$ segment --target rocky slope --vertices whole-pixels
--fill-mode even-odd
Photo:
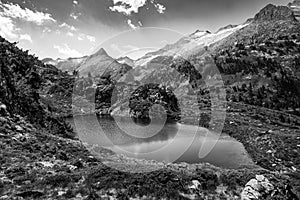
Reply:
[[[295,33],[298,28],[297,22],[290,18],[286,20],[267,17],[272,20],[275,28],[269,32],[263,32],[271,29],[270,22],[250,21],[248,25],[207,48],[214,57],[228,84],[228,94],[232,88],[237,94],[245,94],[240,103],[233,100],[229,103],[227,117],[223,131],[242,142],[258,168],[222,169],[206,164],[170,164],[128,159],[98,147],[83,146],[80,141],[74,140],[74,134],[65,122],[59,117],[69,109],[74,86],[78,87],[78,96],[89,100],[95,89],[99,90],[99,102],[111,103],[111,91],[117,86],[116,82],[125,71],[100,77],[89,77],[79,78],[78,75],[71,76],[50,65],[46,65],[1,37],[0,42],[1,63],[0,90],[0,199],[142,199],[296,199],[300,197],[299,172],[299,117],[290,114],[243,103],[257,92],[246,80],[258,74],[263,74],[271,89],[283,87],[280,91],[271,91],[284,104],[288,101],[279,95],[297,98],[295,91],[290,94],[283,94],[285,80],[295,81],[299,74],[299,68],[295,65],[298,54],[297,34],[286,37],[286,33]],[[200,68],[191,64],[203,55],[198,52],[198,57],[189,56],[191,60],[173,63],[174,59],[162,56],[152,62],[161,62],[168,67],[175,69],[195,88],[199,88],[199,79],[206,78],[195,70]],[[236,63],[245,58],[260,62],[260,57],[273,59],[266,62],[256,71],[257,65],[243,64],[241,77],[231,77],[241,70]],[[121,172],[108,167],[107,163],[120,166],[128,170],[139,168],[146,169],[160,166],[160,170],[149,173],[133,173]],[[151,76],[140,76],[140,80],[151,80]],[[201,100],[206,103],[205,98],[209,99],[207,93],[203,93]],[[234,34],[238,40],[236,44],[232,46],[233,38]],[[271,76],[265,73],[270,69],[275,70]],[[261,96],[269,96],[270,92],[263,91]],[[254,30],[248,34],[244,33],[250,27]],[[225,53],[217,49],[224,46]],[[236,26],[230,26],[223,30],[231,29]],[[253,79],[260,84],[261,79]],[[79,79],[78,86],[74,81]],[[237,83],[242,83],[241,88]],[[234,90],[234,84],[238,85]],[[94,103],[92,97],[90,103]],[[222,63],[223,58],[227,61]]]
[[[134,60],[126,56],[124,57],[118,58],[117,61],[121,64],[126,64],[130,66],[134,66]]]
[[[47,131],[43,131],[20,116],[1,110],[0,121],[0,155],[0,199],[7,199],[124,199],[197,199],[201,198],[208,199],[257,199],[297,199],[294,193],[287,175],[282,175],[258,168],[248,169],[227,170],[214,167],[208,164],[189,165],[185,164],[168,164],[129,159],[115,154],[99,147],[89,147],[90,152],[78,141],[54,136]],[[123,167],[130,171],[137,168],[142,169],[160,168],[158,171],[134,174],[125,172],[121,172],[106,166],[114,166]],[[1,108],[5,107],[1,103]]]
[[[258,12],[254,17],[243,24],[239,25],[230,25],[220,29],[215,34],[208,31],[197,31],[192,34],[181,39],[174,44],[169,45],[155,52],[149,53],[135,62],[135,67],[132,73],[134,78],[140,80],[146,80],[155,77],[164,77],[161,75],[164,70],[151,70],[152,64],[158,65],[170,73],[172,70],[166,60],[173,60],[175,61],[179,58],[187,60],[193,67],[199,71],[202,76],[202,81],[208,80],[216,75],[217,71],[221,73],[227,92],[227,100],[240,102],[289,112],[298,115],[300,110],[299,101],[299,69],[297,66],[299,62],[299,40],[300,24],[296,19],[294,12],[285,6],[277,6],[269,4]],[[182,79],[177,79],[172,86],[182,84]],[[169,78],[163,78],[161,82],[167,85],[169,84]],[[243,89],[248,94],[243,93],[241,99],[238,95]],[[209,98],[209,90],[207,96],[202,98]],[[181,93],[187,91],[182,89]]]

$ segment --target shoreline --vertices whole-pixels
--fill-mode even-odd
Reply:
[[[159,162],[133,159],[117,155],[108,150],[101,148],[97,148],[98,156],[91,154],[80,140],[67,139],[51,135],[34,128],[20,117],[17,118],[5,118],[0,120],[6,128],[6,134],[0,135],[2,144],[5,148],[0,150],[1,155],[7,159],[1,160],[0,177],[0,194],[1,200],[22,197],[26,199],[36,198],[41,199],[66,199],[107,198],[118,199],[123,196],[140,199],[144,196],[148,199],[159,199],[163,198],[172,199],[182,199],[187,195],[195,195],[199,197],[234,199],[240,199],[240,195],[249,181],[258,175],[262,175],[267,178],[283,197],[287,194],[284,188],[291,183],[294,193],[300,192],[297,186],[297,180],[285,173],[280,173],[276,170],[271,170],[249,166],[238,169],[224,169],[205,163],[199,164],[173,163],[169,164]],[[190,190],[194,181],[201,183],[199,190]],[[149,172],[149,168],[160,166],[156,171]],[[126,169],[129,173],[116,170],[115,167]],[[130,173],[133,169],[146,172],[142,173]],[[233,123],[229,130],[237,130]],[[14,131],[16,126],[20,126],[19,131]],[[21,170],[25,167],[25,173]],[[227,131],[227,125],[224,130]]]

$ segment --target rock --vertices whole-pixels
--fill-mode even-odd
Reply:
[[[274,152],[272,150],[268,150],[266,153],[270,154]]]
[[[274,187],[269,181],[269,180],[262,175],[256,175],[255,179],[251,179],[246,185],[241,194],[241,199],[244,200],[249,200],[260,199],[262,195],[262,193],[265,194],[271,194],[273,190],[274,192]]]
[[[7,195],[3,195],[5,196],[2,196],[1,195],[0,200],[4,200],[9,199],[9,196]]]
[[[269,21],[286,20],[297,21],[294,14],[292,10],[285,6],[277,6],[270,4],[264,8],[255,16],[254,21]]]
[[[58,191],[58,196],[62,196],[63,195],[67,193],[64,191]]]
[[[192,185],[187,188],[197,190],[200,188],[201,184],[198,180],[193,180],[192,183]]]
[[[248,186],[246,187],[245,187],[241,195],[241,200],[246,200],[259,199],[260,195],[260,193],[252,188]]]
[[[6,123],[9,121],[5,118],[4,117],[0,117],[0,122],[1,124]]]
[[[15,129],[19,132],[23,132],[24,130],[21,126],[17,125],[16,124]]]
[[[73,171],[77,169],[77,167],[73,165],[67,165],[70,170]]]
[[[262,175],[256,175],[256,180],[261,182],[265,180],[265,177]]]
[[[7,109],[7,107],[4,103],[3,105],[0,101],[0,115],[5,116],[9,115],[8,114]]]
[[[45,167],[53,168],[54,166],[54,164],[50,162],[39,162],[39,164],[41,164]]]

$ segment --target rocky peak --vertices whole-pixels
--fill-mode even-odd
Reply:
[[[232,24],[228,25],[219,29],[217,32],[219,32],[223,30],[229,29],[237,27],[237,25],[233,25]]]
[[[104,56],[108,56],[107,52],[102,48],[100,49],[94,54],[92,55],[95,56],[99,56],[103,55]]]
[[[276,6],[272,4],[269,4],[265,7],[255,16],[254,21],[271,21],[286,20],[297,21],[293,12],[289,7],[285,6]]]
[[[190,35],[191,36],[202,36],[207,34],[211,34],[211,32],[207,30],[206,31],[202,30],[196,30],[195,32]]]

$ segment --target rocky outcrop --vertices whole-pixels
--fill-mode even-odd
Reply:
[[[287,20],[296,21],[296,19],[292,10],[285,6],[277,6],[270,4],[264,8],[257,14],[255,16],[254,20],[257,21],[270,21]]]
[[[296,195],[292,192],[290,187],[281,183],[277,183],[277,184],[271,182],[263,175],[256,175],[255,178],[251,179],[245,186],[241,194],[241,200],[249,200],[270,199],[283,199],[296,200],[298,199]]]
[[[262,199],[260,198],[264,195],[272,194],[270,193],[274,192],[274,186],[270,183],[268,179],[267,179],[262,175],[256,175],[255,179],[251,179],[246,185],[241,195],[241,199],[243,200],[247,200]]]
[[[177,98],[170,89],[162,86],[162,87],[156,84],[148,84],[143,86],[142,86],[135,90],[131,96],[129,100],[130,116],[135,119],[150,120],[149,112],[153,105],[160,105],[164,110],[157,109],[154,112],[155,117],[162,118],[165,112],[168,120],[173,121],[178,121],[180,118],[180,110]]]

